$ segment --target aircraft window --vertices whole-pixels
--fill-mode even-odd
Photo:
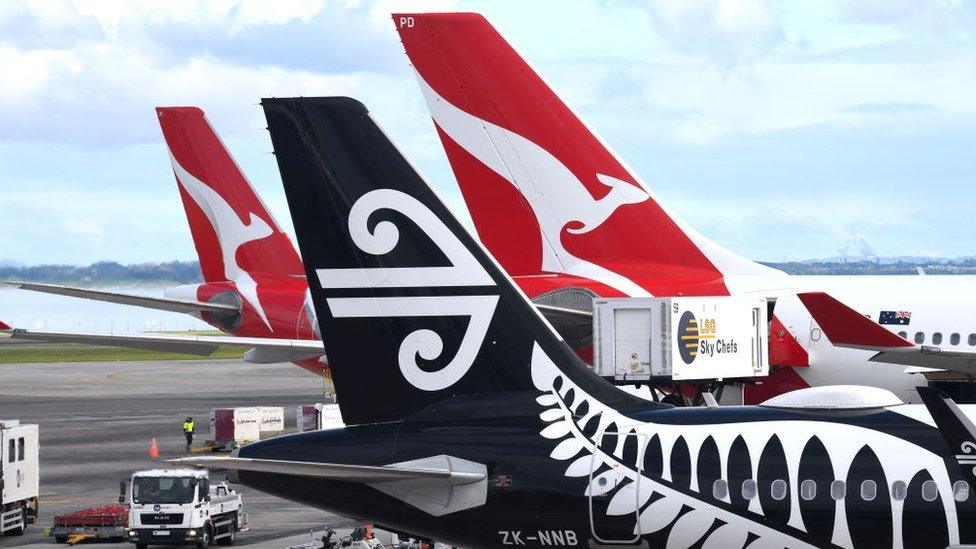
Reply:
[[[951,345],[959,345],[961,339],[959,334],[958,333],[954,333],[950,335],[950,339],[949,340]]]
[[[935,481],[929,480],[922,483],[922,495],[923,499],[927,502],[935,501],[938,497],[938,486]]]
[[[932,336],[932,344],[937,345],[941,344],[942,340],[942,334],[939,332],[934,332]]]
[[[750,500],[755,498],[757,494],[757,484],[755,480],[751,479],[746,479],[748,480],[743,481],[741,492],[742,492],[742,497],[747,500]]]
[[[953,492],[953,497],[957,502],[961,502],[966,501],[969,497],[970,486],[967,482],[963,480],[959,480],[953,484],[952,488]]]
[[[728,484],[726,480],[718,479],[713,484],[713,498],[719,500],[726,500],[729,492],[728,488]]]
[[[25,439],[22,437],[18,439],[18,461],[22,461],[25,460]]]
[[[799,492],[800,496],[803,500],[808,501],[815,499],[817,490],[817,485],[815,481],[808,479],[801,482]]]
[[[788,486],[785,480],[780,479],[776,479],[771,483],[770,490],[771,497],[776,501],[780,501],[786,498],[788,490]]]
[[[877,494],[877,484],[872,480],[866,480],[861,483],[860,492],[861,498],[866,501],[873,501]]]
[[[976,346],[976,334],[969,334],[968,339],[968,345],[971,346]]]
[[[830,494],[832,499],[839,501],[844,499],[846,494],[846,485],[844,481],[836,480],[831,483],[830,490]]]
[[[902,501],[907,497],[908,487],[906,483],[902,481],[895,481],[891,487],[891,492],[893,500]]]
[[[916,332],[914,336],[914,340],[916,344],[920,344],[924,343],[925,339],[925,336],[923,332]]]
[[[907,339],[907,332],[903,331],[899,331],[898,334],[898,336],[904,339]]]

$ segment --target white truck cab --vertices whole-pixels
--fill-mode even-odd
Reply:
[[[38,514],[39,472],[39,442],[37,425],[22,424],[18,421],[0,419],[0,537],[22,535],[28,524],[36,522]]]
[[[246,528],[246,517],[243,513],[241,495],[228,487],[226,483],[211,484],[208,471],[200,469],[157,469],[137,472],[132,475],[130,486],[128,539],[139,549],[154,545],[193,544],[202,549],[213,543],[232,545],[238,532]],[[125,484],[119,502],[125,503]]]

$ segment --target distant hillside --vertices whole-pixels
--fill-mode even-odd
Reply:
[[[777,263],[764,262],[764,264],[791,274],[800,275],[918,275],[920,267],[926,275],[976,275],[976,259],[970,258],[948,260],[925,258],[878,258],[870,260],[812,260]]]
[[[86,266],[47,265],[29,266],[0,265],[0,280],[41,282],[90,286],[129,286],[172,285],[198,283],[202,281],[199,265],[196,261],[173,261],[161,263],[145,263],[126,265],[105,261]],[[889,258],[832,260],[812,260],[785,262],[763,262],[763,264],[795,275],[916,275],[920,266],[927,275],[976,275],[976,258],[964,258],[948,260],[925,258]]]
[[[160,263],[145,263],[126,265],[107,261],[94,263],[88,266],[47,265],[29,266],[0,266],[0,280],[41,282],[93,286],[114,286],[153,285],[166,284],[171,285],[197,283],[202,281],[199,264],[195,261],[175,261]]]

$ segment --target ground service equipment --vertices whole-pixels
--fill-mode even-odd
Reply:
[[[594,370],[601,376],[620,382],[639,381],[682,381],[727,380],[768,375],[768,330],[766,301],[760,298],[719,296],[713,297],[634,298],[595,299],[593,313]]]
[[[284,428],[284,411],[283,407],[261,406],[259,407],[244,407],[212,409],[210,413],[210,428],[214,446],[226,448],[233,448],[256,441],[281,434]]]
[[[199,548],[204,548],[213,543],[232,545],[237,533],[246,529],[246,517],[243,513],[241,495],[228,487],[226,483],[210,484],[208,471],[200,469],[159,469],[137,472],[132,476],[130,494],[128,539],[140,549],[153,545],[195,544]],[[119,502],[125,502],[125,487],[123,483]]]
[[[85,541],[116,542],[124,542],[127,536],[126,532],[129,510],[125,505],[112,505],[88,508],[55,516],[51,533],[57,543],[71,543]]]
[[[38,499],[39,489],[39,442],[37,425],[22,424],[16,420],[0,420],[0,536],[14,536],[23,534],[28,524],[36,523],[39,506]]]
[[[298,431],[302,432],[325,429],[340,428],[345,426],[337,403],[318,403],[313,405],[301,405],[296,408],[296,422]]]

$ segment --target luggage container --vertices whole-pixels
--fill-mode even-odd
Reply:
[[[222,408],[210,410],[210,427],[214,444],[220,447],[237,447],[260,439],[260,420],[258,410],[252,406],[242,408]]]
[[[235,447],[259,440],[279,435],[284,431],[284,407],[264,406],[225,408],[212,409],[210,413],[210,422],[213,444],[218,447]]]
[[[259,435],[261,439],[267,438],[280,435],[284,430],[284,411],[283,407],[266,406],[256,407],[258,413],[259,431]]]
[[[301,405],[296,408],[296,415],[298,430],[300,432],[325,429],[341,428],[345,426],[338,405],[334,403],[318,403],[313,405]]]

